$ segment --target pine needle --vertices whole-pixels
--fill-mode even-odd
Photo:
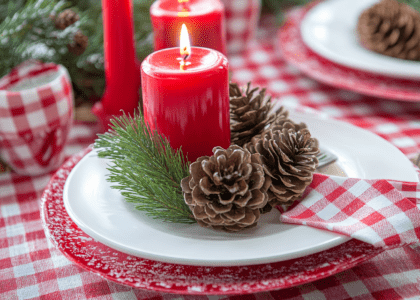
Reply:
[[[400,0],[401,3],[404,3],[410,6],[416,10],[420,13],[420,0]]]
[[[112,188],[119,190],[127,201],[135,204],[136,209],[146,212],[147,216],[167,222],[178,223],[187,223],[191,224],[196,222],[189,208],[184,201],[180,183],[183,178],[189,176],[188,165],[184,160],[181,148],[175,152],[170,146],[167,140],[155,132],[151,132],[144,122],[143,116],[139,113],[133,117],[124,115],[111,121],[113,125],[107,133],[101,134],[93,146],[99,150],[98,157],[107,158],[113,162],[108,167],[110,174],[107,180],[113,184]]]
[[[13,13],[6,18],[0,25],[0,77],[8,73],[11,69],[27,59],[37,59],[45,61],[56,61],[61,56],[63,52],[67,52],[67,46],[72,40],[74,34],[78,29],[80,22],[77,22],[63,31],[56,29],[51,17],[68,7],[68,5],[65,1],[49,0],[29,0],[20,10],[10,9]]]

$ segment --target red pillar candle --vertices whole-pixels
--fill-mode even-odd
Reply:
[[[189,161],[193,163],[199,156],[212,155],[212,147],[219,146],[226,148],[230,145],[229,93],[228,80],[228,62],[225,56],[219,52],[208,48],[193,47],[189,50],[181,45],[182,58],[180,54],[180,48],[168,48],[153,53],[144,60],[141,66],[144,118],[152,130],[156,130],[168,139],[172,148],[177,149],[182,146],[183,153],[187,156]],[[190,54],[187,60],[182,59]]]
[[[223,4],[218,0],[157,0],[151,7],[150,11],[154,34],[154,47],[155,51],[167,48],[179,46],[179,33],[181,29],[181,25],[185,24],[190,34],[191,42],[194,46],[210,48],[226,54],[226,35],[224,9]]]
[[[134,41],[134,29],[132,9],[132,5],[130,0],[102,0],[102,5],[104,32],[104,48],[105,70],[106,86],[104,94],[100,102],[95,105],[93,111],[101,120],[103,125],[107,125],[112,115],[121,115],[121,110],[127,113],[133,114],[139,103],[140,75],[140,65],[136,57]]]

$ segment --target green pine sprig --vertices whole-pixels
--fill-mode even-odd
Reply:
[[[15,12],[16,7],[10,9],[14,14],[8,16],[0,25],[0,51],[1,55],[0,62],[0,77],[6,75],[10,70],[18,65],[22,62],[29,59],[36,59],[44,61],[56,61],[60,59],[62,55],[68,52],[67,45],[72,42],[72,38],[79,28],[80,21],[63,30],[56,29],[52,18],[60,12],[69,6],[65,1],[49,0],[29,0],[22,8]]]
[[[399,1],[408,5],[420,12],[420,0],[399,0]]]
[[[26,60],[33,59],[64,65],[69,70],[77,100],[97,99],[102,96],[105,86],[104,63],[104,48],[101,0],[0,0],[0,77],[6,75],[10,70]],[[149,9],[154,0],[133,0],[133,13],[137,56],[140,62],[153,51],[152,26],[150,20]],[[56,28],[52,17],[69,7],[80,15],[80,20],[63,31]],[[79,30],[90,39],[88,46],[82,55],[76,56],[68,52],[67,45],[72,42],[73,36]]]
[[[133,117],[124,115],[111,120],[112,125],[110,130],[106,133],[98,136],[99,138],[95,141],[94,146],[99,151],[98,156],[102,158],[107,158],[113,162],[107,167],[110,173],[107,180],[113,184],[112,188],[119,190],[127,201],[135,204],[136,209],[143,211],[149,216],[167,222],[192,224],[196,222],[188,206],[184,201],[180,181],[189,175],[188,167],[189,163],[184,160],[181,148],[175,152],[170,146],[167,140],[155,132],[151,131],[145,123],[142,115],[139,113]]]
[[[263,12],[271,13],[275,13],[278,23],[281,24],[285,17],[285,11],[293,6],[300,5],[305,5],[313,0],[262,0],[262,4]]]

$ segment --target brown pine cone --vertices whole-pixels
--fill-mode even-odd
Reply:
[[[290,119],[288,118],[284,118],[286,119],[279,118],[281,119],[277,119],[270,127],[277,126],[285,127],[289,129],[292,128],[297,132],[300,130],[305,129],[307,129],[307,125],[306,124],[302,122],[300,123],[296,123]],[[315,138],[313,138],[315,143],[314,146],[318,148],[319,147],[319,143],[317,139]]]
[[[87,36],[85,36],[81,31],[77,31],[79,32],[76,32],[73,38],[73,43],[72,43],[67,46],[70,53],[71,53],[77,56],[81,55],[86,50],[89,41]]]
[[[271,124],[277,119],[284,119],[288,117],[288,113],[282,106],[279,111],[272,113],[271,97],[265,97],[265,89],[253,88],[252,90],[250,82],[242,91],[236,83],[230,83],[229,89],[230,101],[231,134],[231,143],[241,146],[250,141],[254,136],[263,132]]]
[[[55,27],[58,29],[63,30],[68,27],[77,22],[80,18],[78,14],[72,10],[71,9],[67,9],[65,10],[59,14],[55,20]]]
[[[384,0],[365,10],[360,16],[358,22],[357,29],[361,43],[366,48],[381,54],[402,59],[413,60],[420,60],[420,13],[406,4],[393,0]]]
[[[302,129],[308,128],[306,124],[302,122],[300,123],[296,123],[288,118],[284,118],[286,119],[277,119],[271,126],[271,127],[278,126],[284,127],[285,126],[288,128],[293,128],[296,132]]]
[[[253,153],[257,153],[261,154],[261,158],[266,176],[271,178],[271,184],[269,188],[269,203],[260,211],[263,213],[269,212],[274,207],[281,204],[290,205],[301,196],[305,189],[312,181],[313,175],[318,163],[317,155],[319,150],[315,139],[311,138],[311,134],[307,128],[300,129],[296,131],[297,125],[290,122],[286,122],[282,125],[274,125],[267,130],[261,135],[255,137],[243,147]]]
[[[181,181],[181,185],[186,203],[200,226],[231,232],[235,232],[245,228],[255,227],[260,217],[260,209],[266,205],[268,200],[267,191],[272,179],[265,177],[259,154],[252,154],[248,151],[236,145],[232,145],[226,150],[217,146],[213,150],[214,156],[202,156],[189,166],[190,175]]]

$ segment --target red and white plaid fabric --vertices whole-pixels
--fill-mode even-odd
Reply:
[[[67,70],[62,66],[50,63],[46,64],[34,61],[28,61],[15,68],[12,72],[0,79],[0,157],[16,172],[20,174],[31,175],[46,173],[56,169],[62,164],[64,157],[63,151],[72,122],[73,116],[73,95],[71,81]]]
[[[39,203],[41,195],[49,180],[50,175],[36,176],[22,176],[12,173],[0,174],[0,299],[24,299],[49,300],[70,299],[169,300],[311,300],[324,299],[329,300],[420,299],[420,247],[403,247],[385,251],[372,259],[343,272],[313,282],[282,290],[235,296],[223,295],[204,295],[200,296],[171,294],[130,288],[108,281],[73,264],[58,250],[51,245],[45,236],[40,218]],[[365,96],[319,83],[305,76],[297,69],[286,63],[276,48],[278,27],[268,22],[257,43],[251,43],[241,55],[228,56],[233,80],[242,85],[250,81],[256,85],[267,87],[267,92],[284,105],[295,108],[310,108],[318,113],[350,123],[375,133],[397,147],[410,158],[420,152],[420,103],[395,101]],[[71,130],[69,140],[65,149],[66,155],[75,154],[94,142],[98,128],[91,124],[76,123]],[[270,21],[264,17],[263,22]]]
[[[314,174],[313,181],[302,196],[302,200],[296,202],[284,213],[280,216],[280,220],[285,223],[300,224],[340,233],[376,246],[391,249],[420,242],[420,211],[416,204],[420,202],[420,183],[415,183],[381,180],[368,180]]]
[[[227,49],[229,53],[237,53],[245,50],[247,45],[255,35],[260,15],[261,7],[261,0],[243,0],[239,1],[235,0],[222,0],[225,7],[226,23],[226,27]]]

